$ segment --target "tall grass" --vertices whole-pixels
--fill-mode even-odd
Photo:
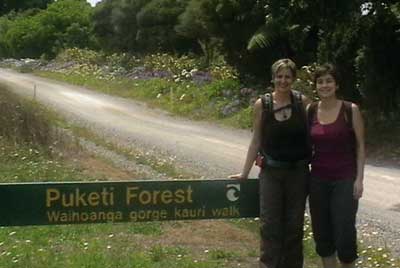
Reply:
[[[51,121],[52,113],[42,107],[31,101],[23,100],[0,85],[0,136],[15,144],[29,144],[34,147],[51,148],[52,143],[56,142],[56,134],[54,130],[51,126]]]

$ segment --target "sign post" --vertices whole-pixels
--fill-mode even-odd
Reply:
[[[79,224],[113,222],[132,222],[178,220],[214,219],[257,217],[259,212],[258,180],[250,179],[241,181],[235,180],[189,180],[155,181],[151,180],[141,181],[97,182],[26,183],[0,184],[0,226],[46,225],[69,224]]]

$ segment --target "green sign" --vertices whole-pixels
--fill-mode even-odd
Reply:
[[[229,218],[257,217],[259,212],[258,181],[252,179],[243,181],[231,180],[206,180],[150,181],[93,182],[33,183],[0,184],[0,226],[31,225],[73,224],[115,222],[130,222],[176,220],[216,219]]]

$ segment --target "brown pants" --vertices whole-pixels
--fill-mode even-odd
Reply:
[[[303,229],[305,204],[308,191],[309,175],[308,165],[303,165],[292,169],[285,169],[269,167],[265,167],[260,174],[260,219],[261,223],[260,230],[261,235],[260,258],[260,268],[303,268]]]

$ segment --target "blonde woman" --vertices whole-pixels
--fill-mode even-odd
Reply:
[[[261,236],[260,257],[260,267],[277,268],[303,268],[303,246],[302,242],[305,201],[307,196],[309,176],[308,160],[310,152],[309,148],[306,123],[305,106],[308,101],[301,93],[292,90],[292,85],[296,77],[296,64],[289,59],[282,59],[275,62],[271,68],[272,72],[273,92],[263,95],[255,102],[254,113],[253,136],[249,146],[246,159],[241,173],[229,177],[236,179],[246,179],[257,157],[263,160],[257,164],[262,168],[259,175],[260,185],[260,232]]]

